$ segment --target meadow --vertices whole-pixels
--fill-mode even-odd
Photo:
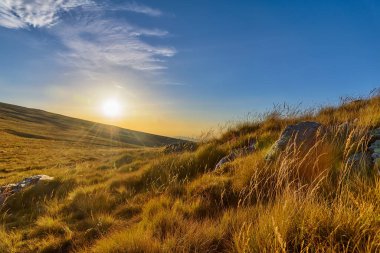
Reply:
[[[151,146],[113,144],[106,140],[76,142],[72,134],[60,141],[52,137],[45,128],[43,133],[39,127],[29,127],[28,135],[20,135],[21,129],[10,131],[9,119],[2,118],[2,128],[0,144],[0,185],[15,182],[32,175],[41,174],[52,176],[54,180],[39,183],[11,196],[0,208],[0,252],[240,252],[380,252],[380,187],[379,164],[370,165],[364,161],[353,167],[346,159],[354,153],[365,150],[370,140],[370,131],[380,126],[380,96],[375,95],[368,98],[343,100],[339,106],[318,108],[313,110],[299,110],[285,106],[276,106],[274,110],[253,119],[231,125],[221,133],[200,141],[196,150],[171,153],[165,152],[162,146],[172,142],[161,142]],[[272,160],[266,159],[266,155],[285,127],[303,121],[317,121],[328,129],[306,153],[300,151],[302,147],[296,146],[279,154]],[[234,150],[247,146],[254,139],[256,143],[255,151],[215,168],[219,160]],[[35,138],[43,136],[50,138]]]

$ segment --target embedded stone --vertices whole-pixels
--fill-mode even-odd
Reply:
[[[313,122],[305,121],[306,122],[301,122],[294,125],[287,126],[281,134],[279,138],[272,146],[269,152],[267,153],[266,158],[267,160],[271,160],[275,155],[281,151],[285,150],[289,143],[296,145],[295,146],[302,147],[302,149],[306,151],[310,149],[315,143],[318,135],[321,129],[323,129],[323,125],[317,122]]]
[[[347,165],[354,170],[358,170],[372,165],[372,160],[370,154],[366,152],[358,152],[360,153],[355,153],[348,157],[347,161],[346,162]]]
[[[13,183],[2,186],[0,186],[0,204],[4,203],[7,198],[29,186],[36,184],[41,181],[46,181],[53,180],[54,178],[47,175],[36,175],[26,178],[25,178],[21,181],[17,183]]]
[[[254,140],[250,142],[248,146],[238,149],[236,149],[232,151],[226,156],[224,157],[220,160],[219,161],[215,167],[215,169],[217,169],[221,167],[224,164],[232,161],[239,157],[247,155],[255,151],[256,143],[256,141]]]

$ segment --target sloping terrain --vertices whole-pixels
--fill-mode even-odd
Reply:
[[[40,110],[27,108],[8,104],[0,103],[0,185],[15,180],[19,180],[25,173],[27,176],[39,173],[46,173],[53,168],[72,168],[84,162],[99,161],[123,153],[137,152],[139,150],[149,149],[179,142],[178,139],[171,138],[124,129],[117,127],[97,123],[64,116],[47,112]]]
[[[136,146],[151,147],[162,146],[178,142],[177,139],[125,129],[113,126],[87,121],[69,117],[40,110],[27,108],[3,103],[0,103],[0,134],[8,134],[23,138],[45,140],[76,142],[86,143],[92,145],[96,145],[120,147],[129,147]]]
[[[77,162],[75,166],[67,165],[32,170],[34,174],[45,174],[54,178],[28,187],[9,196],[0,209],[0,252],[93,252],[98,253],[151,252],[355,252],[380,252],[380,143],[380,95],[368,99],[348,100],[336,107],[326,107],[304,112],[274,109],[259,120],[237,124],[215,137],[187,150],[181,150],[176,146],[168,150],[153,148],[106,149],[99,151],[78,147],[82,158],[92,159]],[[25,182],[24,178],[32,176],[30,169],[18,172],[0,172],[2,182],[9,183]],[[33,145],[12,151],[14,155],[34,149]],[[38,132],[27,132],[32,135],[47,136]],[[52,142],[38,137],[39,143]],[[60,159],[61,154],[57,153],[52,161]]]

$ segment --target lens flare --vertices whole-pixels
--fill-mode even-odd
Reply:
[[[112,118],[120,117],[122,113],[122,107],[118,100],[114,99],[109,99],[105,101],[104,102],[102,105],[102,110],[103,114],[107,117]]]

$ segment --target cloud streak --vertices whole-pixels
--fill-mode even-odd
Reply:
[[[126,5],[123,9],[125,9],[125,10],[138,13],[143,14],[154,17],[158,17],[162,15],[163,14],[160,10],[156,9],[143,5],[133,2]]]
[[[141,36],[152,36],[161,37],[166,35],[167,31],[156,30],[140,29],[126,23],[103,19],[96,19],[94,20],[84,20],[77,23],[73,26],[72,24],[65,24],[55,29],[57,35],[67,49],[67,52],[61,54],[65,63],[69,63],[74,65],[85,66],[89,69],[103,69],[107,67],[126,67],[136,70],[156,70],[166,68],[162,65],[163,61],[162,57],[170,57],[176,54],[175,49],[168,47],[163,47],[153,46],[142,41]]]
[[[65,49],[58,53],[60,62],[76,68],[91,71],[116,67],[124,67],[134,70],[153,71],[165,68],[164,63],[166,58],[174,56],[176,52],[175,48],[163,46],[155,46],[144,41],[144,37],[155,37],[159,38],[167,36],[168,32],[163,30],[143,28],[136,26],[114,16],[105,14],[114,10],[139,13],[154,17],[162,16],[161,11],[135,2],[119,6],[110,6],[98,4],[92,0],[0,0],[0,26],[12,29],[25,29],[31,27],[38,28],[47,27],[47,32],[57,37]],[[63,14],[72,10],[72,14],[65,18]]]
[[[92,1],[88,0],[2,0],[0,3],[0,26],[8,28],[25,28],[29,26],[36,27],[48,27],[54,25],[58,21],[60,12],[65,12],[78,7],[82,6],[86,6],[94,4]]]

